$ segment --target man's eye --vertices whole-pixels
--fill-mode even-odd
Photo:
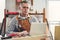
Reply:
[[[29,8],[27,7],[22,7],[25,8]]]

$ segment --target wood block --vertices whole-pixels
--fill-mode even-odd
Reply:
[[[60,40],[60,26],[56,26],[55,29],[55,40]]]

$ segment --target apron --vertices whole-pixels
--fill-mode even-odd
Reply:
[[[21,27],[18,26],[18,27],[17,31],[20,32],[26,30],[28,32],[30,32],[30,27],[31,25],[29,21],[29,17],[25,18],[27,19],[22,19],[18,18],[18,15],[16,18],[18,21],[18,25],[21,25]]]

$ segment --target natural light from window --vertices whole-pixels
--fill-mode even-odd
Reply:
[[[49,12],[48,17],[49,21],[60,21],[60,1],[49,1],[48,4],[48,14]]]
[[[0,0],[0,22],[1,24],[4,17],[4,13],[5,5],[5,0]]]
[[[53,38],[54,40],[54,38],[55,34],[54,36],[55,32],[55,27],[57,24],[60,25],[60,1],[48,1],[48,13],[47,17],[49,22],[51,33],[52,31]]]

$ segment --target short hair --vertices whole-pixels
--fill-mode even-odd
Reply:
[[[22,4],[23,3],[29,3],[26,1],[21,1],[20,3]]]
[[[19,6],[20,8],[21,4],[26,3],[28,3],[29,7],[31,6],[29,2],[27,1],[21,1]]]

